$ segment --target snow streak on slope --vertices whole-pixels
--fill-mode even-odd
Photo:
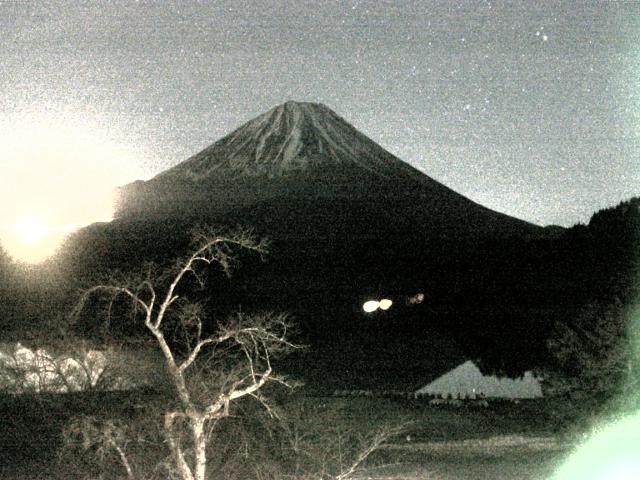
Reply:
[[[385,179],[399,174],[403,177],[408,175],[415,179],[425,176],[400,160],[366,137],[326,106],[310,103],[287,102],[250,121],[203,151],[159,176],[185,177],[195,181],[223,172],[238,175],[257,175],[280,176],[295,171],[305,171],[309,169],[344,167],[368,171]]]

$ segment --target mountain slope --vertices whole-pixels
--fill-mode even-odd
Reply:
[[[361,235],[400,232],[434,237],[457,235],[485,236],[526,235],[541,233],[539,227],[490,210],[467,199],[400,160],[361,133],[330,109],[320,104],[287,102],[255,118],[194,156],[146,182],[137,182],[124,188],[119,216],[131,218],[141,214],[149,215],[190,217],[196,210],[203,219],[262,226],[267,234],[279,233],[285,225],[289,234],[296,234],[295,222],[284,224],[279,219],[291,216],[291,207],[296,209],[296,217],[304,225],[314,225],[321,230],[324,225],[333,224],[331,230],[335,231],[335,219],[346,228],[345,233]]]
[[[329,108],[320,104],[290,102],[274,108],[250,121],[188,160],[159,175],[157,179],[166,177],[175,178],[181,176],[198,181],[213,174],[258,175],[279,176],[307,170],[347,167],[388,179],[394,177],[398,179],[424,181],[424,175],[402,162],[358,131]]]

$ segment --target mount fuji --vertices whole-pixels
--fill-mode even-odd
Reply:
[[[539,233],[542,228],[483,207],[460,195],[399,159],[371,140],[326,106],[319,104],[290,102],[278,106],[248,122],[194,156],[145,182],[136,182],[123,188],[118,217],[133,218],[140,215],[192,217],[196,211],[200,217],[225,222],[250,224],[269,236],[331,235],[339,232],[364,237],[377,236],[381,233],[431,237],[468,236],[518,236]]]

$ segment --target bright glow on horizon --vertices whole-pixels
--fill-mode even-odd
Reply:
[[[56,251],[69,233],[85,225],[78,224],[71,224],[56,226],[51,226],[40,218],[26,217],[18,220],[13,231],[9,230],[3,233],[2,244],[7,250],[16,260],[31,263],[38,263],[44,261]]]
[[[0,165],[2,173],[0,177],[0,243],[15,260],[37,264],[55,253],[68,234],[77,228],[99,221],[110,221],[113,217],[115,205],[115,188],[138,177],[139,159],[101,134],[98,128],[85,119],[72,122],[62,115],[60,118],[34,113],[20,118],[8,119],[0,123]]]
[[[38,218],[24,218],[19,220],[18,224],[16,227],[16,232],[21,240],[29,244],[33,244],[40,240],[48,234],[50,229],[48,225]]]

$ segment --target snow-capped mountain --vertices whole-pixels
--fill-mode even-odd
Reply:
[[[290,101],[276,107],[252,120],[188,160],[161,174],[160,178],[181,176],[197,181],[222,172],[227,174],[280,176],[307,170],[345,167],[356,169],[385,178],[401,175],[415,179],[422,175],[398,159],[361,133],[325,105],[310,103],[300,103]]]
[[[357,130],[324,104],[290,102],[278,106],[248,122],[192,157],[146,182],[136,182],[124,188],[120,216],[152,215],[189,217],[195,214],[217,222],[250,224],[273,236],[286,227],[287,233],[297,236],[304,232],[296,231],[296,224],[312,235],[318,235],[323,226],[344,226],[348,232],[367,236],[387,232],[400,231],[404,234],[434,236],[468,235],[493,236],[531,234],[539,231],[539,227],[487,209],[458,194],[399,159]]]

